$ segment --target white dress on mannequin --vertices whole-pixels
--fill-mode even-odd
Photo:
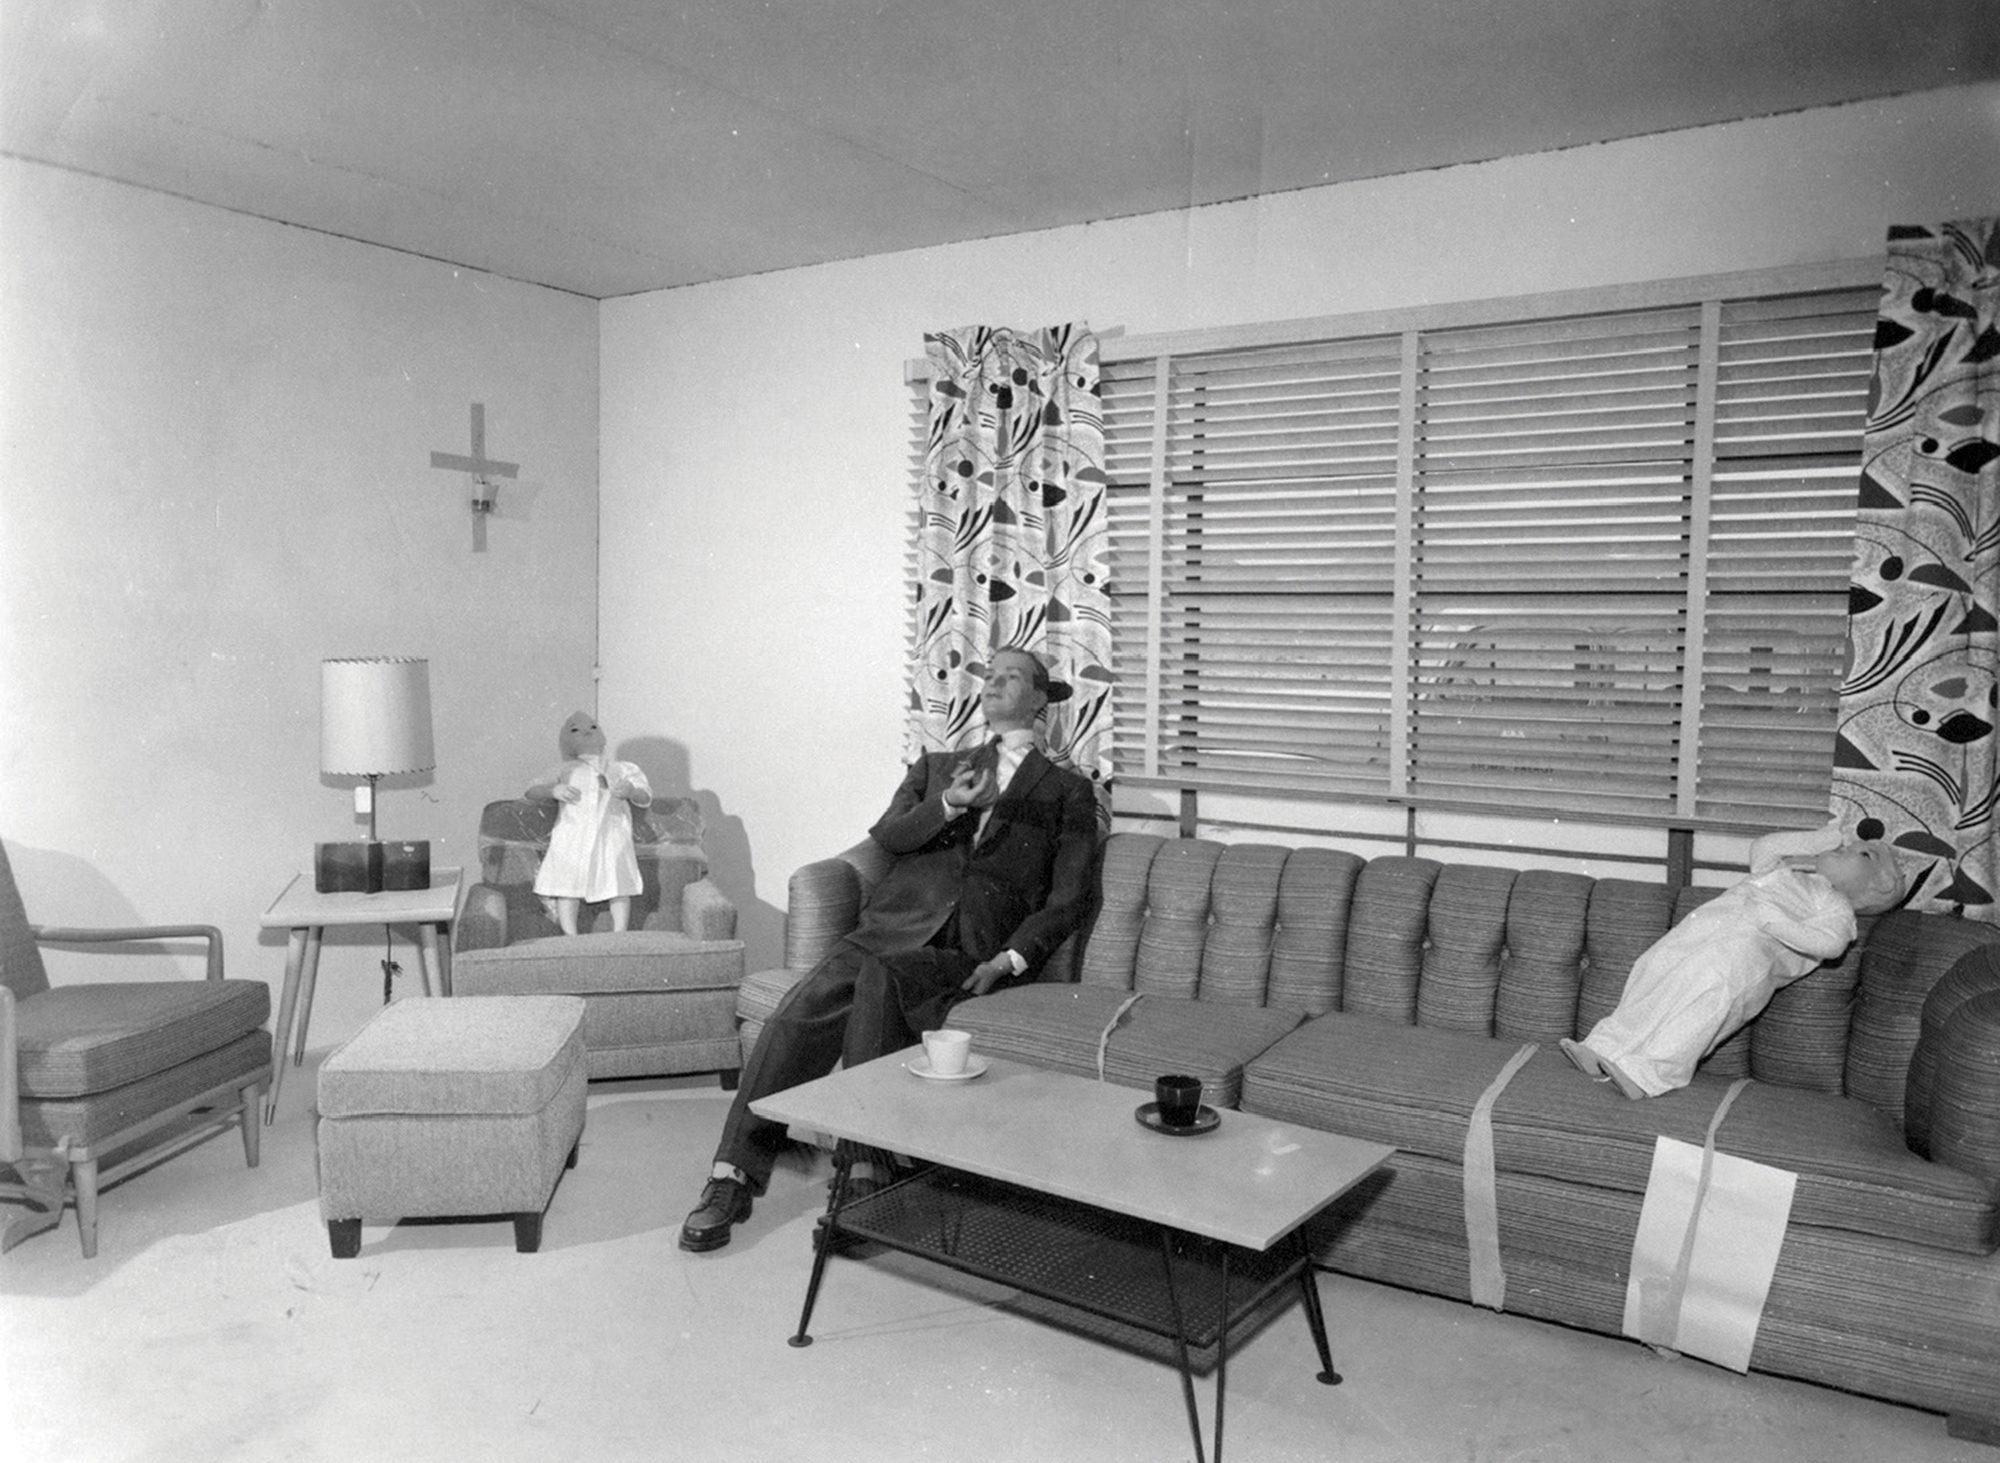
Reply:
[[[569,785],[580,793],[576,802],[562,803],[547,851],[534,880],[534,892],[546,898],[575,898],[591,902],[636,895],[642,891],[628,800],[612,796],[610,790],[622,780],[631,782],[638,791],[641,805],[650,800],[650,789],[643,772],[633,763],[606,759],[602,754],[589,754],[565,762],[541,781],[552,785]]]
[[[1635,961],[1617,1009],[1591,1029],[1582,1045],[1607,1065],[1614,1065],[1648,1097],[1688,1085],[1697,1064],[1725,1038],[1757,1015],[1778,989],[1842,953],[1857,935],[1854,906],[1823,874],[1785,864],[1784,859],[1830,851],[1842,844],[1838,828],[1765,835],[1750,847],[1751,874],[1687,916]]]

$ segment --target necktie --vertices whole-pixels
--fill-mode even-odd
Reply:
[[[990,821],[999,796],[1005,790],[1006,778],[1003,774],[1002,761],[1002,740],[995,736],[976,753],[977,765],[994,779],[994,801],[980,810],[974,834],[975,841],[984,834]]]
[[[972,764],[977,770],[997,776],[1001,743],[1000,738],[994,737],[973,751]]]

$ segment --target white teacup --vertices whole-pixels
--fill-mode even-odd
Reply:
[[[931,1071],[942,1076],[958,1075],[965,1070],[969,1054],[971,1038],[970,1032],[954,1029],[942,1029],[924,1032],[922,1038]]]

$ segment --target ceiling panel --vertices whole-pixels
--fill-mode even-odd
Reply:
[[[0,0],[0,151],[599,298],[857,256],[1200,204],[2000,77],[2000,33],[1990,0],[1544,0],[1109,0],[993,6],[986,0],[518,0],[423,5],[382,0]]]

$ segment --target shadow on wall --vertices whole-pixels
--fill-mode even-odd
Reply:
[[[4,846],[17,891],[30,924],[103,929],[162,923],[220,923],[213,909],[196,909],[159,918],[145,918],[131,899],[91,862],[64,852],[9,842]],[[175,940],[117,945],[42,945],[42,961],[53,983],[201,977],[206,949],[197,941]],[[162,968],[161,960],[171,960],[175,969]]]
[[[745,943],[745,971],[756,972],[778,967],[783,960],[784,910],[757,897],[755,871],[749,839],[741,819],[725,813],[717,793],[693,787],[688,750],[682,744],[660,737],[640,737],[621,742],[613,754],[619,759],[634,763],[644,772],[655,796],[688,796],[697,800],[706,826],[702,845],[709,861],[711,879],[736,907],[738,919],[737,934]]]

